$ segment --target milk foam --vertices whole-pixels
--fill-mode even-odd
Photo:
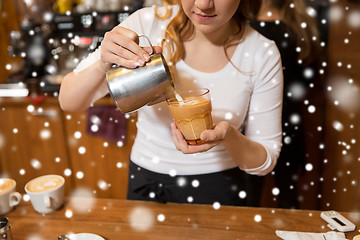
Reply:
[[[174,91],[175,93],[175,97],[177,101],[178,101],[180,106],[189,105],[194,105],[198,104],[203,101],[193,97],[185,98],[184,100],[180,94],[175,91]]]
[[[175,93],[175,97],[179,102],[184,100],[183,99],[180,95],[181,94]]]
[[[47,176],[49,177],[44,177],[32,180],[28,185],[27,188],[30,192],[42,192],[49,191],[58,187],[62,185],[63,184],[63,180],[60,178],[53,176]]]
[[[0,179],[0,194],[10,191],[15,185],[15,182],[13,180],[9,179]]]

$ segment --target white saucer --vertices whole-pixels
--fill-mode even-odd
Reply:
[[[71,239],[72,240],[105,240],[104,238],[98,235],[90,233],[79,233],[77,234],[72,234],[69,236]]]

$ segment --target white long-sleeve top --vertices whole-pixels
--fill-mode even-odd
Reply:
[[[281,126],[281,117],[283,84],[282,67],[279,52],[274,42],[264,37],[247,25],[243,41],[241,41],[231,59],[232,63],[238,68],[240,72],[229,63],[219,71],[211,73],[201,72],[190,67],[182,60],[176,63],[176,72],[177,76],[175,86],[180,89],[206,88],[210,89],[212,105],[212,114],[214,123],[224,120],[229,122],[244,133],[246,137],[263,145],[267,153],[267,159],[263,165],[253,169],[242,169],[250,174],[263,175],[271,171],[275,165],[280,152],[282,131]],[[222,144],[202,153],[190,154],[184,154],[176,149],[171,137],[170,124],[173,121],[169,113],[166,103],[163,102],[152,106],[145,106],[138,110],[137,135],[131,153],[131,160],[138,165],[151,171],[173,175],[186,175],[211,173],[238,167]],[[155,17],[155,7],[140,9],[123,21],[120,25],[135,31],[138,35],[143,34],[149,37],[153,45],[160,45],[167,25],[171,19],[161,20]],[[100,50],[98,49],[78,64],[75,72],[83,70],[100,59]],[[104,96],[106,89],[102,89],[97,96]],[[173,17],[177,11],[177,7],[173,7]]]

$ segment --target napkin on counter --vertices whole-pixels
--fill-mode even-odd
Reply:
[[[284,231],[276,230],[276,235],[281,238],[285,240],[346,240],[345,234],[341,232],[337,232],[331,231],[324,233],[316,233],[304,232],[288,231]]]

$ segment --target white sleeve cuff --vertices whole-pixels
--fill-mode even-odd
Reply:
[[[260,166],[255,168],[247,169],[241,169],[244,171],[249,174],[254,175],[263,176],[267,174],[272,171],[276,164],[278,155],[278,153],[276,157],[274,152],[272,155],[265,145],[264,147],[266,151],[267,155],[266,161]]]

